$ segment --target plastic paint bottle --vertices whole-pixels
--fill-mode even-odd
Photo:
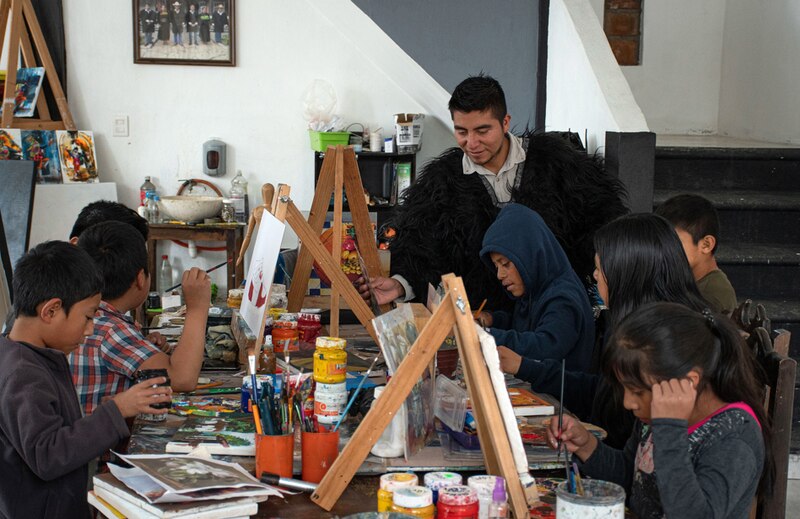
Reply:
[[[346,340],[336,337],[317,337],[315,343],[316,347],[313,358],[313,377],[316,382],[326,384],[338,384],[346,381],[347,358],[347,354],[345,350],[346,344]]]
[[[432,491],[434,504],[437,503],[438,495],[438,491],[443,488],[462,484],[462,476],[459,474],[451,472],[431,472],[424,475],[424,485]]]
[[[492,499],[489,509],[489,519],[493,519],[508,518],[508,509],[507,498],[505,488],[505,480],[499,477],[496,481]]]
[[[443,488],[438,492],[437,511],[437,519],[477,519],[479,514],[479,506],[478,497],[476,491],[468,486],[458,485]]]
[[[380,488],[377,493],[377,512],[390,512],[393,502],[393,494],[396,489],[405,487],[418,486],[418,479],[416,474],[408,472],[403,472],[399,473],[391,473],[385,474],[380,477]]]
[[[496,480],[501,477],[490,475],[476,475],[468,478],[468,486],[476,491],[479,503],[479,519],[488,519],[489,515],[489,508],[492,502],[493,491],[496,484]]]
[[[425,487],[419,486],[411,486],[396,489],[393,494],[393,503],[391,509],[392,512],[399,512],[423,519],[433,519],[435,515],[435,509],[431,490]]]

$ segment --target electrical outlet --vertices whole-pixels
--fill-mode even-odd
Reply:
[[[113,137],[129,137],[129,119],[127,115],[115,115],[112,122],[113,128]]]

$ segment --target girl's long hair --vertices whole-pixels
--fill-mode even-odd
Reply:
[[[606,376],[628,386],[650,390],[652,382],[683,378],[693,369],[700,370],[701,378],[697,388],[698,395],[709,387],[725,403],[744,402],[752,408],[761,425],[765,450],[764,465],[759,486],[759,495],[763,496],[771,490],[774,472],[770,441],[770,429],[764,406],[764,388],[757,375],[760,369],[753,354],[729,318],[704,309],[703,314],[679,304],[660,302],[645,305],[624,318],[614,332],[604,353],[603,364]]]
[[[708,306],[700,294],[690,268],[682,245],[672,225],[665,219],[654,214],[641,213],[623,216],[607,224],[595,233],[594,244],[608,287],[608,302],[611,329],[626,316],[644,304],[661,301],[680,303],[698,311]]]

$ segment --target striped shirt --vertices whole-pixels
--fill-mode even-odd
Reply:
[[[160,352],[159,348],[144,338],[139,328],[129,316],[125,315],[106,302],[101,300],[97,314],[94,319],[94,329],[92,335],[88,336],[80,347],[71,353],[69,357],[73,380],[85,415],[89,415],[107,397],[111,397],[128,389],[131,385],[134,374],[147,359]]]

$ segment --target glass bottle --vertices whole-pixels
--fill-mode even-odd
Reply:
[[[173,275],[172,268],[167,255],[162,255],[162,260],[160,269],[159,274],[159,286],[160,292],[164,293],[167,289],[173,286]]]
[[[160,216],[158,204],[159,197],[155,193],[149,192],[147,195],[147,206],[146,204],[147,211],[146,211],[148,223],[153,224],[160,223]]]
[[[155,185],[151,181],[151,176],[145,176],[145,181],[140,187],[140,206],[146,206],[147,197],[146,196],[148,192],[156,193],[156,189]]]
[[[239,169],[231,184],[230,197],[234,210],[236,221],[240,223],[247,223],[249,214],[249,206],[247,192],[247,182]]]

